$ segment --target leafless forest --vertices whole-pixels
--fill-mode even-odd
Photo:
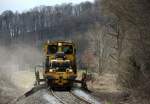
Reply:
[[[150,0],[97,0],[93,3],[89,2],[85,2],[77,5],[69,4],[65,4],[53,6],[44,6],[36,7],[28,11],[21,13],[9,11],[4,11],[0,16],[0,42],[1,46],[0,51],[0,60],[1,66],[6,66],[10,65],[10,57],[18,61],[14,61],[22,67],[18,70],[27,70],[23,68],[27,64],[31,67],[41,62],[42,62],[42,43],[48,39],[55,40],[71,40],[75,42],[77,46],[77,57],[78,69],[87,69],[89,73],[96,74],[93,79],[98,79],[98,77],[103,75],[107,73],[116,75],[116,83],[120,86],[120,90],[125,93],[125,100],[121,103],[111,101],[107,104],[150,104],[150,68],[150,24]],[[5,72],[3,67],[1,68],[1,72],[8,73],[12,71],[7,71],[12,68],[6,68]],[[3,83],[7,80],[8,76],[2,77],[3,73],[0,76]],[[12,82],[7,81],[6,87]],[[2,92],[0,88],[0,96]],[[22,57],[23,61],[20,61]],[[33,51],[29,54],[27,53]]]

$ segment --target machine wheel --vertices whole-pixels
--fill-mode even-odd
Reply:
[[[71,90],[71,86],[68,86],[67,88],[66,86],[66,90],[70,91]]]

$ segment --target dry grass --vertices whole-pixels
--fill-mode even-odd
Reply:
[[[105,73],[101,75],[100,76],[96,74],[94,74],[94,80],[89,81],[88,84],[89,89],[92,90],[93,94],[92,92],[93,96],[97,96],[95,97],[103,103],[101,104],[125,104],[126,100],[128,99],[129,95],[128,93],[122,91],[120,86],[117,83],[117,75],[115,74],[109,73]]]
[[[94,79],[93,79],[90,81],[88,83],[89,88],[98,90],[102,92],[119,92],[120,90],[120,86],[117,84],[116,79],[117,76],[114,74],[106,73],[104,74],[103,74],[99,76],[98,74],[94,74]]]

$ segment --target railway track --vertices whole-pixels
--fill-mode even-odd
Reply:
[[[51,95],[53,95],[57,100],[63,104],[93,104],[87,100],[86,99],[76,95],[71,91],[67,92],[61,92],[50,90]]]
[[[100,103],[96,103],[90,100],[90,98],[88,99],[86,99],[87,97],[82,94],[80,95],[84,96],[84,97],[78,96],[75,91],[76,90],[68,91],[54,91],[49,88],[44,90],[44,88],[40,93],[40,89],[43,87],[38,87],[40,88],[34,88],[27,92],[23,95],[21,96],[16,99],[15,99],[11,102],[8,104],[23,104],[19,102],[23,102],[21,101],[26,102],[27,101],[28,103],[27,99],[29,99],[29,104],[30,104],[30,102],[34,102],[33,98],[34,98],[36,99],[39,95],[43,95],[38,98],[38,99],[40,98],[43,99],[38,102],[44,101],[42,102],[47,101],[51,103],[52,102],[58,102],[58,104],[102,104]],[[42,104],[42,103],[35,103],[38,104]],[[52,100],[47,100],[47,99],[51,99]],[[43,104],[46,104],[44,102]],[[37,101],[39,100],[34,100]],[[36,94],[37,92],[37,96]],[[86,98],[84,98],[85,96]],[[30,98],[32,98],[31,100]],[[27,103],[23,103],[25,104]]]

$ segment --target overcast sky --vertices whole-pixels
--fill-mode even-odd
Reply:
[[[66,3],[70,3],[77,4],[81,2],[89,1],[93,2],[95,0],[0,0],[0,13],[1,13],[6,10],[18,11],[20,12],[28,10],[36,6],[44,5],[48,6],[52,6],[58,4]]]

